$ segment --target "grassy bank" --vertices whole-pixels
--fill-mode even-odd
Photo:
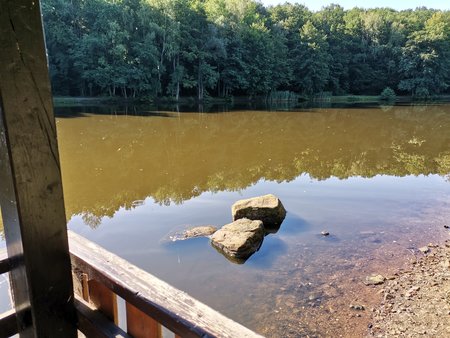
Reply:
[[[341,95],[337,96],[333,96],[326,98],[322,100],[333,102],[331,103],[338,103],[357,102],[379,102],[380,100],[380,96],[378,95],[368,96],[370,95]],[[322,99],[318,99],[319,102]]]
[[[108,104],[115,103],[128,102],[119,98],[103,97],[77,97],[61,96],[53,97],[53,101],[54,105],[58,107],[69,106],[74,106],[81,105],[79,106],[93,105]]]

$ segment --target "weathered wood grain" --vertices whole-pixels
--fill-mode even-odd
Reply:
[[[60,167],[44,38],[39,0],[1,0],[0,5],[0,172],[0,200],[8,254],[12,262],[11,283],[21,336],[56,337],[76,337],[75,312],[73,304],[73,293]],[[22,314],[31,304],[32,323]]]
[[[228,337],[232,338],[261,337],[261,336],[217,312],[183,292],[175,288],[93,243],[74,233],[69,230],[69,240],[73,266],[85,272],[92,278],[103,284],[131,304],[156,320],[182,338],[194,337]]]
[[[127,332],[135,338],[162,338],[162,328],[160,324],[156,321],[134,306],[127,302],[126,303]]]

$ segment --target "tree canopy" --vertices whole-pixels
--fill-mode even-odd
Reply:
[[[317,12],[312,12],[303,5],[286,3],[272,7],[265,7],[258,1],[246,0],[43,0],[42,4],[53,89],[56,95],[88,96],[157,97],[166,96],[178,99],[180,95],[197,97],[200,101],[208,96],[226,97],[232,95],[267,95],[275,91],[290,91],[306,95],[328,92],[335,94],[378,94],[388,86],[400,94],[417,95],[432,95],[450,92],[450,12],[423,8],[401,11],[385,8],[344,10],[340,5],[330,5]]]

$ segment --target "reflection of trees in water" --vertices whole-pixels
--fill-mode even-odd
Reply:
[[[314,179],[323,180],[332,177],[343,179],[354,176],[371,177],[381,174],[398,176],[437,174],[443,176],[450,174],[450,114],[448,106],[431,106],[425,111],[416,112],[417,107],[392,107],[387,113],[380,109],[329,109],[306,112],[249,112],[214,114],[193,114],[144,116],[91,116],[74,119],[60,119],[58,125],[68,215],[83,214],[90,225],[98,226],[98,217],[111,216],[121,207],[128,209],[133,208],[133,201],[142,200],[149,196],[162,205],[181,203],[204,192],[235,191],[244,189],[262,179],[277,182],[290,181],[305,173]]]
[[[95,229],[101,224],[102,218],[104,216],[99,216],[94,214],[91,212],[86,212],[81,214],[83,222],[89,226],[93,229]]]

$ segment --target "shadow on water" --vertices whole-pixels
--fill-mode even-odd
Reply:
[[[141,104],[125,105],[115,104],[109,105],[105,104],[80,106],[55,106],[55,114],[57,118],[72,118],[87,117],[92,115],[131,116],[156,117],[173,117],[180,113],[193,112],[209,114],[217,114],[231,112],[236,110],[240,110],[282,112],[312,112],[316,109],[332,108],[337,109],[345,108],[350,109],[373,108],[380,107],[380,105],[372,102],[341,102],[333,103],[325,101],[312,101],[296,103],[288,102],[269,103],[262,101],[247,101],[249,102],[227,103],[202,103],[204,104],[188,103],[179,104],[173,103],[161,104],[157,105],[151,104]],[[392,105],[383,105],[384,109],[387,110],[393,107]]]
[[[257,252],[250,257],[248,259],[245,263],[248,266],[254,268],[271,268],[276,262],[279,257],[287,253],[288,248],[285,242],[278,236],[269,235],[265,237],[261,247],[258,252]]]
[[[288,212],[288,213],[282,225],[282,229],[279,231],[280,235],[293,235],[301,233],[308,232],[312,230],[312,225],[309,223],[304,219],[298,216]]]
[[[138,109],[133,105],[129,110],[128,107],[94,106],[86,106],[84,107],[59,107],[55,108],[55,116],[58,118],[75,118],[88,117],[91,115],[122,116],[131,116],[154,117],[165,117],[172,118],[177,116],[171,113],[159,111],[145,110]]]

